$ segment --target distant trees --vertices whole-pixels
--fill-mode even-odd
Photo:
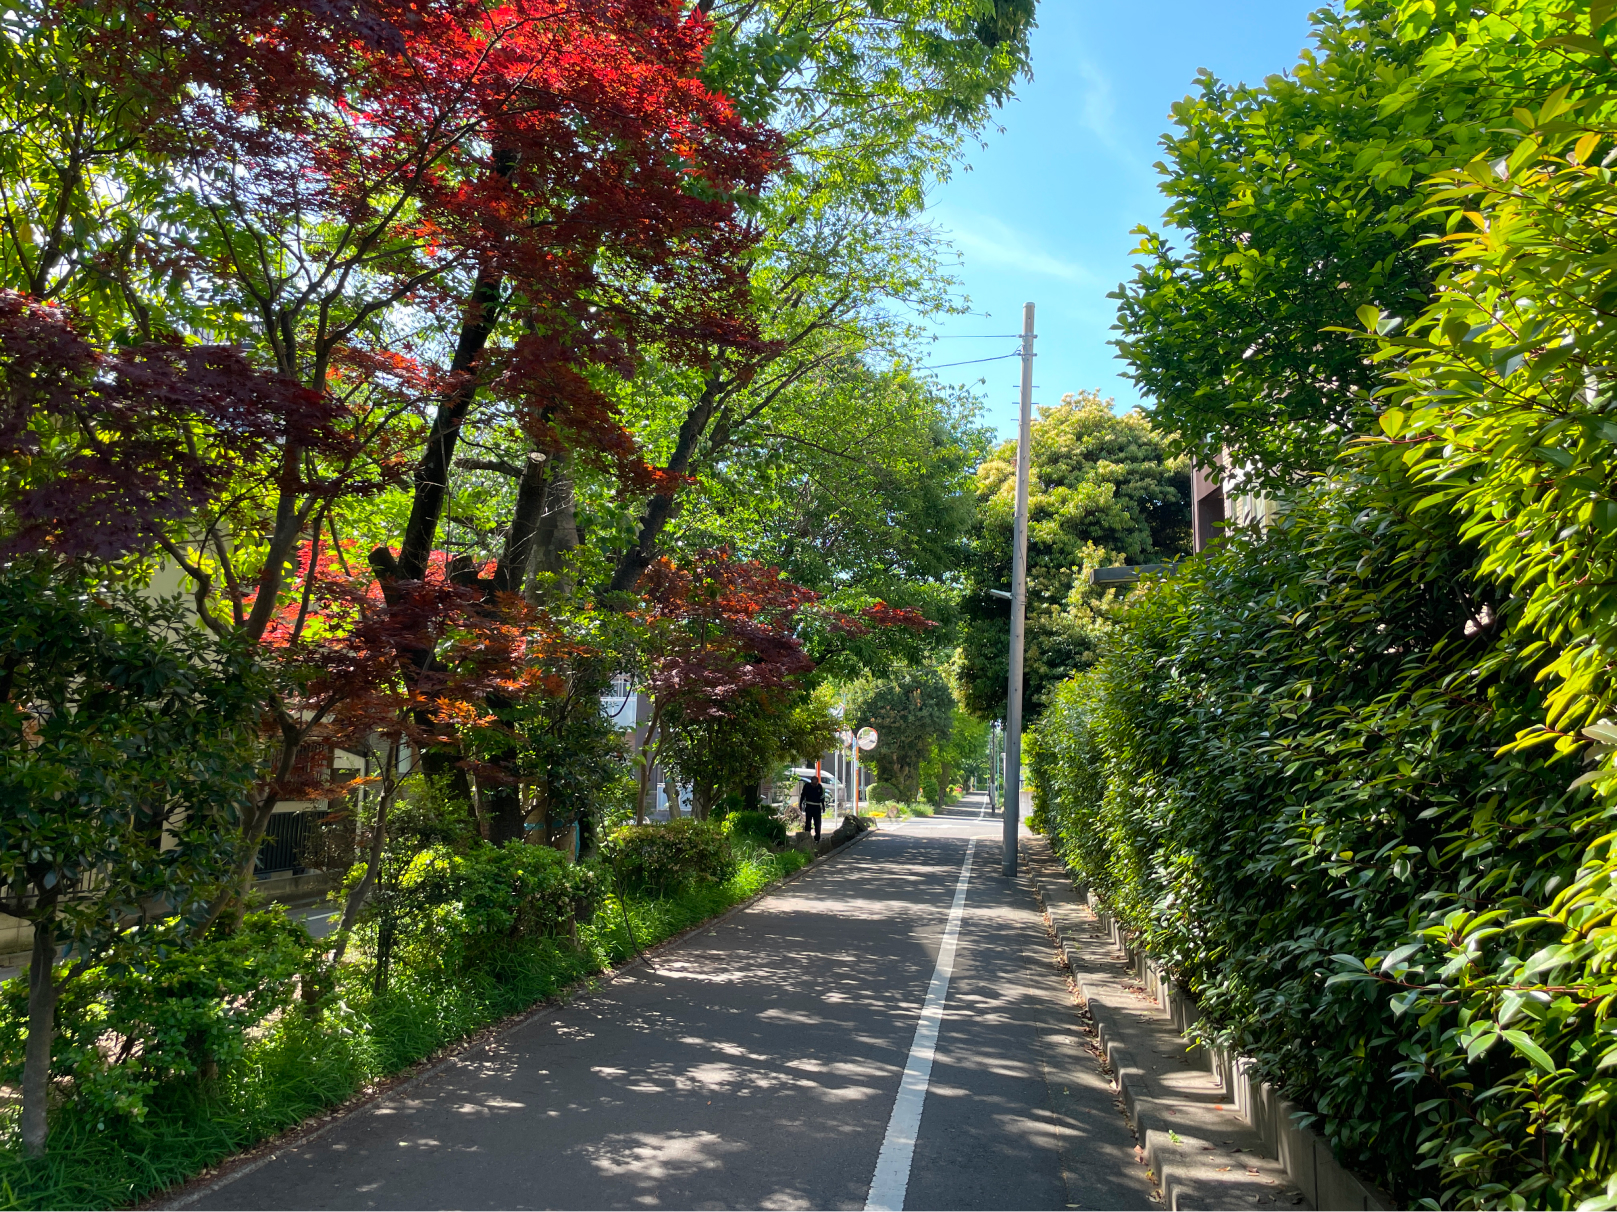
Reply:
[[[1091,586],[1087,576],[1097,565],[1168,562],[1190,552],[1189,460],[1171,453],[1173,440],[1139,410],[1119,417],[1095,392],[1067,394],[1058,407],[1042,408],[1033,423],[1029,487],[1028,587],[1025,710],[1035,716],[1056,684],[1092,659],[1103,624],[1105,593]],[[967,706],[987,719],[1004,714],[1010,605],[988,591],[1010,589],[1013,539],[1016,443],[1007,441],[977,469],[977,490],[981,506],[969,562],[956,672]]]
[[[878,732],[878,743],[873,754],[880,779],[894,786],[904,801],[916,799],[920,786],[921,768],[937,742],[948,740],[953,723],[955,705],[954,694],[940,672],[930,667],[900,667],[883,677],[864,681],[851,686],[847,698],[847,716],[855,728],[871,727]]]
[[[935,741],[930,754],[921,766],[922,792],[939,808],[945,807],[951,786],[958,781],[965,783],[986,778],[990,768],[988,748],[989,723],[956,706],[952,714],[952,723],[947,736]]]

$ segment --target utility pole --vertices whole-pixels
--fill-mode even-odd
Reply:
[[[1003,827],[1003,875],[1013,878],[1017,874],[1019,837],[1022,710],[1025,622],[1027,591],[1026,578],[1029,475],[1031,451],[1031,417],[1035,303],[1027,302],[1024,307],[1019,435],[1018,440],[1007,712],[1005,789]]]

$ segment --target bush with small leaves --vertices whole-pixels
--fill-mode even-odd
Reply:
[[[603,847],[603,856],[629,891],[665,895],[689,883],[722,884],[736,873],[736,860],[723,828],[717,823],[686,818],[663,824],[628,826],[614,832]]]

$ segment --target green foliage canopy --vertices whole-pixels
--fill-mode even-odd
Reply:
[[[952,690],[939,672],[929,667],[903,667],[880,679],[867,679],[852,686],[847,693],[846,716],[853,728],[873,727],[878,732],[878,742],[873,754],[881,781],[892,784],[903,801],[915,800],[919,787],[921,765],[935,743],[949,738],[955,706]]]
[[[1178,132],[1164,136],[1168,233],[1141,228],[1143,263],[1119,292],[1119,348],[1162,429],[1176,433],[1203,466],[1211,466],[1222,448],[1259,483],[1276,488],[1327,466],[1343,440],[1366,425],[1380,376],[1363,345],[1340,331],[1363,305],[1406,316],[1432,298],[1440,251],[1423,243],[1426,177],[1490,153],[1503,139],[1495,128],[1523,99],[1522,83],[1497,63],[1454,71],[1437,87],[1424,68],[1428,55],[1465,62],[1481,36],[1531,47],[1530,34],[1495,16],[1472,23],[1469,9],[1356,0],[1339,13],[1324,8],[1314,14],[1314,44],[1288,74],[1270,76],[1262,85],[1231,87],[1203,73],[1198,94],[1173,105]]]
[[[1088,571],[1112,563],[1142,564],[1172,560],[1190,551],[1188,464],[1168,453],[1169,441],[1141,411],[1116,416],[1110,403],[1091,391],[1066,395],[1059,407],[1043,408],[1033,422],[1029,488],[1028,594],[1024,710],[1031,719],[1057,684],[1091,659],[1103,625],[1104,593],[1089,585]],[[977,488],[981,509],[973,538],[955,674],[970,709],[988,719],[1004,715],[1010,604],[988,592],[1010,588],[1014,524],[1016,443],[1006,442],[977,468]]]

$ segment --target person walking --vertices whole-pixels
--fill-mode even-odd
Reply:
[[[825,790],[822,782],[817,778],[805,778],[799,793],[799,805],[804,815],[804,833],[812,827],[816,844],[820,840],[822,828],[822,819],[825,801]]]

